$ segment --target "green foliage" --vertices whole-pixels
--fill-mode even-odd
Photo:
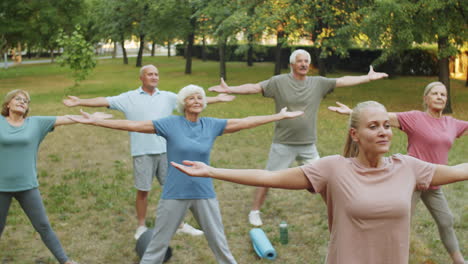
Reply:
[[[386,72],[392,75],[432,76],[438,74],[437,53],[436,48],[416,48],[403,50],[400,54],[392,54],[392,56],[387,56],[385,60],[379,60],[384,51],[381,49],[351,48],[346,50],[347,57],[342,57],[336,54],[330,55],[323,59],[325,61],[327,73],[339,70],[367,73],[370,65],[378,66],[378,70]],[[253,57],[255,62],[271,61],[275,61],[275,46],[261,45],[254,45]],[[245,50],[248,45],[240,45],[228,44],[225,49],[225,55],[226,61],[246,61]],[[288,59],[294,49],[304,49],[313,55],[322,47],[308,46],[286,46],[281,49],[281,57]],[[218,45],[205,45],[205,55],[208,60],[219,60]],[[193,57],[202,58],[202,45],[194,45],[193,50]],[[185,50],[183,45],[176,45],[177,55],[184,55]],[[312,56],[312,65],[317,66],[318,62],[316,57]],[[377,65],[376,61],[380,61]]]
[[[76,30],[70,35],[67,35],[61,32],[57,40],[59,46],[63,48],[63,54],[57,59],[61,66],[67,66],[71,69],[73,73],[73,77],[75,81],[75,85],[82,81],[86,79],[96,65],[93,46],[86,41],[83,36],[80,32],[80,26],[76,26]]]

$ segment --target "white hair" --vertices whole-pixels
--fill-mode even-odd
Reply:
[[[139,72],[140,74],[141,77],[144,73],[146,69],[153,67],[156,69],[157,69],[157,67],[151,64],[147,64],[149,65],[145,65],[141,67]]]
[[[307,58],[309,62],[310,65],[311,61],[311,58],[310,53],[303,49],[296,49],[290,56],[290,60],[289,58],[290,64],[295,64],[296,62],[296,57],[299,55],[305,55]]]
[[[190,84],[191,85],[186,86],[181,89],[177,95],[177,109],[180,113],[184,113],[185,107],[185,100],[187,97],[197,93],[203,96],[203,110],[207,105],[207,101],[205,92],[203,88],[201,87],[196,85]]]

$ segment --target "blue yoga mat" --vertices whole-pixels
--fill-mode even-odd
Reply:
[[[276,252],[271,243],[264,232],[261,228],[254,228],[250,230],[249,234],[252,241],[253,247],[257,255],[261,258],[265,258],[269,260],[274,260],[277,256]]]

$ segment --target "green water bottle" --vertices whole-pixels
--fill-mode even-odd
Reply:
[[[288,226],[286,222],[284,221],[282,221],[279,226],[280,234],[280,241],[282,245],[288,244]]]

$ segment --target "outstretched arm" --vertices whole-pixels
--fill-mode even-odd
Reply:
[[[459,165],[451,166],[441,165],[437,165],[434,175],[432,179],[431,185],[437,186],[456,182],[468,180],[468,163],[464,163]]]
[[[63,100],[63,104],[69,107],[79,106],[98,107],[109,107],[109,103],[105,97],[99,97],[87,99],[82,99],[78,97],[74,96],[68,96],[68,98]]]
[[[374,71],[372,66],[370,66],[370,69],[367,75],[357,76],[345,76],[341,77],[336,80],[336,87],[339,87],[352,86],[372,81],[377,80],[388,77],[388,74],[380,72],[376,72]]]
[[[347,115],[351,115],[352,111],[348,106],[339,102],[337,102],[335,103],[339,106],[329,106],[328,108],[329,110],[340,114]],[[397,113],[390,112],[388,113],[389,117],[390,125],[393,127],[399,128],[401,127],[399,122],[398,120]]]
[[[234,100],[235,98],[235,96],[226,94],[225,93],[221,93],[214,97],[206,97],[208,105],[209,104],[221,102],[229,102]]]
[[[250,116],[245,118],[239,119],[228,119],[227,124],[223,133],[231,133],[236,132],[240,130],[256,127],[270,122],[278,121],[284,119],[289,119],[297,117],[303,115],[303,111],[288,112],[285,106],[279,113],[271,115],[261,116]]]
[[[66,117],[74,121],[79,123],[97,126],[120,130],[128,131],[132,132],[149,133],[157,133],[151,120],[143,121],[121,120],[107,120],[91,115],[88,113],[81,110],[80,109],[82,116],[75,116],[67,115]]]
[[[277,171],[273,171],[250,169],[224,169],[211,167],[202,162],[187,161],[183,161],[183,165],[171,161],[171,165],[180,170],[188,175],[198,177],[209,177],[217,179],[236,183],[246,185],[264,187],[280,188],[285,189],[311,189],[313,188],[310,182],[305,175],[302,170],[298,167]]]
[[[54,126],[55,127],[63,125],[76,124],[77,122],[70,118],[71,116],[72,115],[68,115],[66,116],[57,116],[56,119]],[[102,119],[106,119],[111,118],[114,116],[111,114],[109,114],[101,112],[96,112],[90,115],[90,116],[94,118]],[[74,117],[81,117],[78,115]]]
[[[225,82],[223,78],[221,78],[221,81],[219,85],[213,86],[208,89],[210,91],[221,93],[225,93],[246,94],[253,94],[262,92],[262,87],[261,89],[260,83],[252,84],[252,83],[240,85],[238,86],[228,86]]]

